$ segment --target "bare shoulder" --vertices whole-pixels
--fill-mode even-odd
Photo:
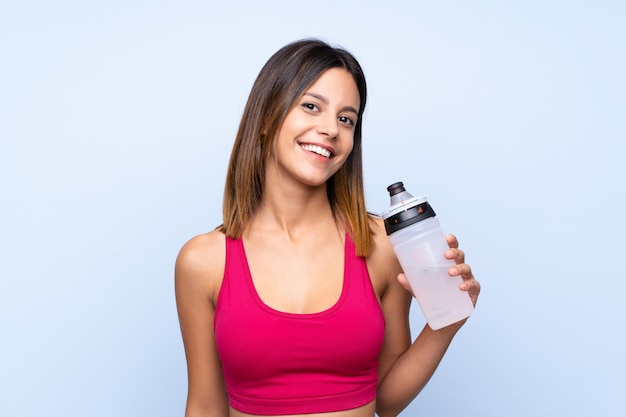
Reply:
[[[402,271],[385,230],[384,223],[381,217],[370,216],[370,226],[372,230],[374,239],[374,248],[367,260],[367,264],[369,273],[379,298],[391,284],[395,283],[398,274]]]
[[[225,256],[225,235],[217,230],[193,237],[183,245],[176,259],[175,276],[177,290],[184,288],[198,290],[205,294],[213,301],[215,301],[221,285],[224,272]]]
[[[176,261],[175,278],[176,301],[184,347],[187,361],[188,379],[187,415],[228,415],[228,408],[220,362],[216,347],[213,326],[215,306],[223,278],[226,252],[224,234],[216,230],[205,234],[196,236],[184,244],[179,253]]]

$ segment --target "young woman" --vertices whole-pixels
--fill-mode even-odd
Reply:
[[[305,40],[286,45],[270,58],[259,74],[246,105],[230,160],[223,202],[223,223],[218,229],[191,239],[181,250],[176,263],[176,296],[188,368],[188,393],[186,416],[266,416],[305,415],[337,417],[397,416],[428,382],[463,321],[433,332],[427,325],[412,343],[407,319],[412,294],[388,240],[381,220],[367,214],[364,197],[361,150],[362,117],[366,101],[366,84],[362,69],[352,54],[317,40]],[[459,290],[468,291],[475,304],[480,288],[454,236],[447,236],[450,249],[444,256],[457,262],[450,275],[464,278]]]

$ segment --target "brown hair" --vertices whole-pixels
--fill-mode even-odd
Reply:
[[[244,110],[231,154],[224,192],[223,211],[224,222],[219,229],[231,238],[239,238],[256,213],[262,198],[265,173],[265,163],[272,154],[273,141],[287,114],[305,91],[322,73],[331,68],[343,68],[352,75],[359,91],[360,103],[357,122],[355,126],[353,150],[343,165],[327,182],[327,195],[336,220],[345,224],[355,243],[357,255],[368,256],[373,248],[373,239],[365,206],[362,166],[362,117],[366,102],[366,83],[362,68],[352,54],[341,48],[333,47],[322,41],[314,39],[307,39],[288,44],[276,52],[262,68],[253,86]]]

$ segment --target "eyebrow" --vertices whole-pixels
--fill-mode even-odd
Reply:
[[[325,97],[324,96],[317,93],[311,92],[307,92],[303,95],[313,97],[319,100],[325,104],[329,104],[329,100]],[[354,107],[350,106],[345,106],[339,110],[342,111],[347,111],[355,113],[357,115],[359,114],[357,110]]]

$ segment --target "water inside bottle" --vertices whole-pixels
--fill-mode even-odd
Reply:
[[[412,288],[420,288],[419,292],[415,296],[431,328],[436,329],[468,317],[472,313],[473,307],[467,293],[458,288],[463,279],[458,276],[449,276],[448,271],[452,265],[415,265],[405,268],[410,271],[407,275]]]

